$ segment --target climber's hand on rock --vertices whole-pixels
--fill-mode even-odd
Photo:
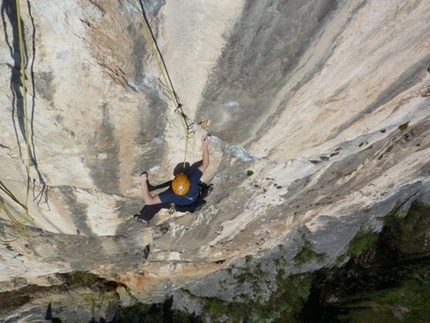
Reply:
[[[203,135],[201,140],[203,148],[207,148],[209,144],[210,140],[210,136],[207,134],[205,135]]]
[[[141,182],[146,182],[148,177],[147,178],[147,174],[148,173],[144,172],[140,174],[139,177]]]

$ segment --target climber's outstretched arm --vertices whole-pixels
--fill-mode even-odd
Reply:
[[[139,178],[141,183],[143,199],[146,205],[150,205],[162,203],[158,195],[152,196],[149,193],[148,185],[147,184],[147,175],[146,173],[142,173]]]
[[[203,156],[203,161],[199,168],[202,172],[203,173],[208,167],[210,162],[209,153],[209,148],[208,148],[210,140],[210,136],[208,135],[204,135],[201,140],[202,144]]]

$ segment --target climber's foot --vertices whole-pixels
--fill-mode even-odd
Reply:
[[[141,222],[147,225],[149,225],[149,222],[138,217],[140,216],[137,214],[136,213],[133,217],[136,222]]]
[[[208,193],[207,191],[207,196],[209,196],[213,190],[214,186],[213,184],[209,184],[207,189]]]

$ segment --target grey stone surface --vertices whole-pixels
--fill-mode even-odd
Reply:
[[[15,218],[1,211],[0,246],[0,293],[32,285],[51,286],[47,278],[56,273],[86,271],[126,286],[129,292],[124,298],[148,302],[162,301],[172,293],[178,297],[175,306],[201,312],[202,304],[193,296],[214,297],[227,300],[256,299],[265,301],[276,288],[276,275],[308,272],[331,264],[345,251],[350,240],[362,226],[380,230],[380,218],[396,207],[402,214],[414,200],[429,201],[429,165],[430,156],[429,99],[424,90],[430,85],[427,23],[430,8],[424,2],[382,1],[265,1],[142,1],[157,43],[195,135],[187,139],[153,47],[132,1],[51,2],[29,2],[21,8],[25,46],[26,104],[20,77],[20,54],[15,2],[6,0],[1,4],[0,83],[0,154],[0,179],[7,189],[0,192],[5,206]],[[200,136],[211,132],[211,165],[202,179],[216,185],[204,209],[194,214],[160,212],[147,227],[131,219],[144,206],[137,175],[146,170],[153,185],[170,180],[176,164],[201,160]],[[298,265],[294,260],[307,243],[325,259]],[[21,237],[19,228],[28,228],[28,237]],[[23,213],[24,204],[28,207],[30,218]]]

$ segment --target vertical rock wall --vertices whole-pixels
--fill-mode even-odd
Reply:
[[[27,110],[19,73],[21,65],[15,1],[4,0],[1,7],[0,92],[0,180],[21,203],[26,200],[27,180],[29,184],[28,208],[32,219],[22,217],[22,207],[2,190],[0,194],[10,212],[29,227],[30,239],[21,237],[5,211],[1,212],[3,240],[19,239],[0,245],[2,291],[19,288],[9,282],[15,277],[24,278],[22,284],[45,282],[52,273],[85,270],[127,285],[140,299],[161,298],[170,291],[226,267],[248,255],[266,254],[283,244],[294,256],[306,239],[319,252],[327,255],[323,264],[311,264],[308,270],[331,263],[344,249],[362,223],[378,230],[377,218],[401,203],[421,197],[428,187],[429,145],[429,30],[427,22],[430,10],[425,1],[364,1],[349,3],[342,1],[186,1],[142,1],[175,88],[191,124],[210,118],[211,165],[203,180],[216,184],[203,212],[188,214],[160,212],[148,228],[131,221],[131,216],[143,206],[137,174],[146,169],[153,185],[171,178],[174,166],[186,159],[191,163],[201,158],[200,137],[206,130],[198,128],[186,147],[185,134],[154,55],[153,45],[146,34],[134,1],[22,2],[20,10],[24,36]],[[25,170],[30,161],[30,176]]]

